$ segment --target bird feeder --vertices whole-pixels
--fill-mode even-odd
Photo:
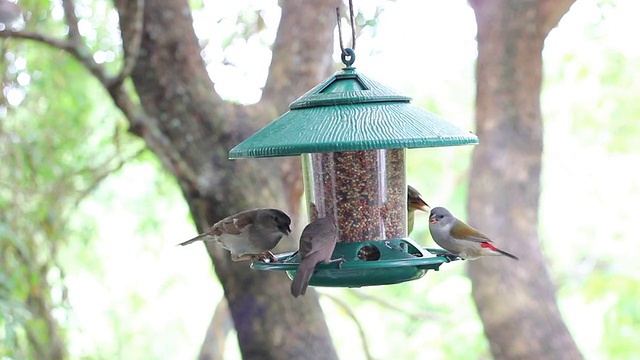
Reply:
[[[338,240],[332,259],[343,257],[347,260],[339,266],[335,263],[318,265],[309,285],[317,286],[355,287],[398,283],[420,278],[429,270],[438,270],[442,263],[449,262],[442,250],[422,248],[407,236],[407,214],[406,149],[477,144],[478,137],[411,103],[411,99],[357,72],[352,66],[355,56],[352,49],[346,49],[351,58],[348,62],[343,55],[345,67],[309,91],[290,105],[290,110],[233,148],[229,153],[230,159],[290,156],[302,156],[304,186],[309,222],[325,216],[333,216],[338,227]],[[297,252],[277,255],[278,263],[253,262],[251,268],[259,270],[284,270],[291,279],[295,276],[300,259]]]

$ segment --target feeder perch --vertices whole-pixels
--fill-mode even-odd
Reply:
[[[478,137],[411,103],[411,99],[357,72],[351,65],[356,58],[352,49],[346,49],[351,56],[351,61],[344,61],[346,67],[309,91],[290,105],[290,110],[233,148],[229,154],[230,159],[290,156],[302,155],[304,188],[309,221],[326,216],[333,216],[338,227],[338,241],[332,258],[344,257],[347,261],[338,268],[337,264],[319,264],[309,283],[314,286],[354,287],[392,284],[421,278],[429,270],[438,270],[441,264],[450,261],[442,255],[443,250],[422,248],[407,236],[407,216],[406,149],[477,144]],[[277,255],[278,263],[253,262],[251,268],[259,270],[285,270],[291,279],[295,276],[300,259],[296,252]]]

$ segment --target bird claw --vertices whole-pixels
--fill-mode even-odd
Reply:
[[[265,253],[263,253],[258,255],[258,259],[256,260],[261,261],[267,263],[277,263],[279,262],[277,258],[269,251]]]
[[[344,257],[340,257],[340,258],[330,260],[329,263],[339,262],[338,263],[338,269],[342,269],[342,264],[347,261]]]
[[[459,257],[459,256],[452,253],[446,252],[448,253],[442,253],[438,256],[440,256],[444,257],[447,261],[448,262],[450,262],[458,259]]]

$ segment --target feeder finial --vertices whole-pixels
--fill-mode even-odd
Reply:
[[[352,65],[355,61],[356,57],[355,56],[355,52],[354,50],[350,48],[346,48],[344,52],[341,55],[341,60],[346,67],[342,70],[352,69]]]

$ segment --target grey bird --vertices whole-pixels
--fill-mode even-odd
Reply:
[[[4,25],[3,30],[10,26],[13,22],[18,20],[22,15],[22,10],[21,6],[16,3],[6,0],[0,0],[0,23]]]
[[[258,208],[241,212],[220,220],[205,232],[178,245],[184,246],[200,240],[205,241],[216,241],[224,248],[229,250],[233,261],[252,260],[256,258],[263,259],[267,257],[272,261],[278,261],[270,251],[277,245],[284,235],[288,235],[291,231],[290,227],[291,221],[290,217],[282,211],[277,209]]]
[[[487,236],[456,218],[446,209],[442,207],[436,207],[431,210],[429,228],[432,237],[437,244],[452,255],[460,257],[464,259],[473,260],[485,256],[505,256],[519,261],[518,257],[498,248],[492,244],[493,241]]]
[[[330,217],[324,217],[314,221],[306,226],[301,235],[299,249],[299,253],[301,260],[295,277],[291,285],[291,293],[295,297],[305,294],[310,280],[315,270],[316,265],[320,263],[326,263],[338,261],[345,262],[345,258],[330,260],[336,245],[338,233],[334,219]]]
[[[412,231],[414,226],[415,212],[419,210],[429,213],[430,206],[426,202],[419,192],[412,186],[408,185],[408,197],[407,201],[408,219],[407,218],[408,226],[408,230],[407,234],[410,234]]]

